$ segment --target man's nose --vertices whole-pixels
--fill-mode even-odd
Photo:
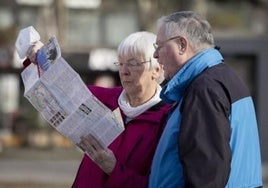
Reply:
[[[154,58],[158,59],[159,55],[157,50],[156,49],[153,55]]]

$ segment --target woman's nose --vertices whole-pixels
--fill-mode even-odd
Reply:
[[[122,64],[119,69],[120,72],[124,74],[128,74],[129,72],[128,66],[126,64]]]

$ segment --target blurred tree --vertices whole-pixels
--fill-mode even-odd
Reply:
[[[156,19],[163,15],[169,14],[171,12],[175,12],[175,11],[191,9],[194,0],[168,0],[170,1],[162,0],[103,0],[104,5],[106,3],[117,5],[121,5],[122,6],[131,3],[137,6],[138,16],[139,21],[140,25],[140,30],[154,30],[153,26],[154,27]]]
[[[16,35],[16,27],[14,26],[12,26],[4,29],[0,29],[0,45],[10,45],[13,41],[14,43],[14,39]]]

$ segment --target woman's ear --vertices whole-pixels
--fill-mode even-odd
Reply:
[[[153,69],[152,74],[152,79],[157,80],[160,76],[161,72],[163,71],[162,66],[163,65],[159,66],[158,66]]]

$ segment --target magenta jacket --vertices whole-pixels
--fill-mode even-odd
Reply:
[[[156,147],[166,122],[167,116],[170,106],[160,102],[126,124],[125,125],[125,130],[109,147],[115,154],[117,161],[115,168],[109,177],[86,155],[84,155],[72,187],[75,188],[138,188],[148,187],[148,183],[152,160]],[[93,86],[88,87],[92,93],[108,107],[112,110],[118,107],[118,98],[123,89],[122,87],[110,88],[105,88]],[[124,120],[126,118],[122,111],[121,112]]]

